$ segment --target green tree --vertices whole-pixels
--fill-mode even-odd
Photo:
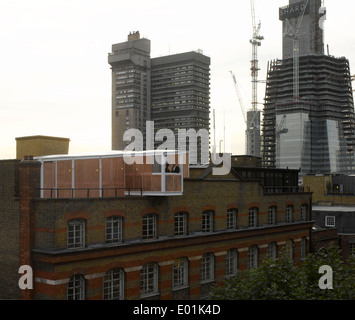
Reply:
[[[310,254],[302,263],[298,264],[293,263],[283,251],[277,260],[266,259],[259,267],[249,270],[240,271],[236,277],[226,280],[223,286],[215,287],[211,293],[213,299],[228,300],[338,300],[355,299],[355,260],[353,256],[346,261],[342,259],[341,252],[335,245],[316,254]],[[321,289],[319,286],[319,280],[324,275],[319,273],[319,268],[325,265],[332,267],[333,289]]]

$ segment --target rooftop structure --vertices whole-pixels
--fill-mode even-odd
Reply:
[[[142,196],[147,195],[155,196],[168,195],[181,195],[183,192],[183,178],[188,176],[188,167],[186,154],[180,153],[175,153],[175,151],[158,151],[130,152],[110,152],[99,154],[63,155],[36,157],[35,159],[41,163],[41,198],[86,198],[109,197],[127,196],[138,195]],[[177,164],[179,167],[179,172],[172,172],[172,168]],[[169,162],[168,171],[165,163],[166,159]]]

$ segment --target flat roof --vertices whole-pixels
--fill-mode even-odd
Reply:
[[[169,154],[183,154],[187,152],[172,150],[147,150],[145,151],[106,151],[94,153],[67,154],[51,155],[34,157],[35,160],[46,161],[50,161],[64,159],[75,159],[73,158],[79,159],[89,158],[112,157],[120,157],[126,155],[131,155],[138,156],[162,154],[166,153]]]
[[[68,138],[61,137],[49,136],[39,135],[35,135],[33,136],[28,136],[20,137],[16,137],[15,140],[24,140],[39,139],[56,140],[61,140],[70,141],[70,139]]]

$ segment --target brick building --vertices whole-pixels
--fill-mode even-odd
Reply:
[[[35,159],[0,161],[0,229],[0,257],[3,272],[0,277],[1,291],[0,298],[7,299],[170,299],[202,299],[207,297],[212,284],[222,284],[225,278],[235,275],[238,270],[254,267],[269,255],[276,256],[284,246],[294,261],[299,261],[309,252],[312,223],[310,215],[311,193],[297,186],[298,170],[285,170],[239,167],[238,158],[233,158],[233,167],[228,176],[214,176],[210,167],[193,167],[183,166],[180,174],[174,176],[159,169],[149,175],[145,167],[124,167],[124,186],[108,185],[105,166],[113,165],[112,153],[88,158],[70,156],[55,157],[48,156]],[[21,265],[30,265],[33,269],[33,290],[20,290],[18,286],[19,275],[18,270]],[[144,182],[146,178],[153,180],[156,175],[163,185],[158,188]],[[113,166],[109,171],[113,177],[120,170],[119,166]],[[95,172],[99,175],[100,187],[96,188]],[[72,185],[64,185],[69,174]],[[141,192],[131,191],[139,185]],[[174,187],[169,188],[172,180]]]
[[[346,175],[308,175],[303,178],[303,184],[309,188],[313,194],[312,216],[318,229],[325,233],[325,238],[332,239],[332,242],[337,243],[342,250],[344,258],[355,252],[355,177]]]

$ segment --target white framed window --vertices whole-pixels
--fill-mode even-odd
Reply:
[[[214,280],[214,254],[212,253],[207,253],[202,256],[201,265],[200,276],[201,274],[201,282],[208,282]]]
[[[234,208],[233,209],[229,209],[227,212],[227,230],[233,230],[237,229],[237,220],[238,210]]]
[[[79,274],[78,274],[71,277],[67,285],[67,299],[70,300],[84,300],[85,298],[85,280],[83,275]]]
[[[155,294],[159,293],[158,292],[158,265],[155,263],[146,263],[142,268],[140,274],[140,282],[141,296]]]
[[[248,269],[257,268],[258,264],[258,248],[256,245],[252,245],[254,246],[249,247],[247,257],[247,267]]]
[[[175,289],[187,286],[188,284],[188,259],[184,257],[175,260],[173,266],[173,288]]]
[[[268,208],[268,224],[272,224],[272,225],[276,223],[276,207],[274,206],[272,206]]]
[[[286,222],[290,223],[293,222],[293,207],[294,206],[290,205],[286,207]]]
[[[308,218],[308,206],[306,205],[302,205],[301,208],[301,219],[302,221],[306,221]]]
[[[268,258],[273,259],[271,260],[276,260],[277,256],[277,244],[274,242],[272,242],[268,244]]]
[[[204,211],[202,215],[202,232],[213,232],[214,230],[214,211],[210,210],[206,210],[208,211]]]
[[[304,260],[306,257],[306,252],[307,252],[306,248],[307,244],[307,240],[306,237],[303,237],[301,240],[301,260]]]
[[[326,216],[325,219],[325,226],[328,227],[335,227],[335,216]]]
[[[354,258],[355,256],[355,243],[353,242],[349,242],[349,246],[350,256],[351,254]]]
[[[294,257],[294,241],[291,239],[290,239],[286,241],[286,255],[289,257],[290,261],[293,261]]]
[[[236,249],[231,249],[227,251],[226,256],[226,276],[234,276],[237,274],[238,266],[238,250]]]
[[[143,217],[143,223],[142,238],[145,239],[156,239],[157,237],[156,227],[157,217],[156,219],[157,215],[155,214],[148,214]]]
[[[85,247],[85,220],[83,219],[74,219],[67,222],[67,247],[70,248],[78,248]]]
[[[106,219],[106,243],[121,243],[122,241],[122,222],[123,218],[119,216],[112,216]]]
[[[105,275],[103,282],[103,299],[106,300],[123,300],[124,298],[124,271],[120,268],[116,268],[108,271]]]
[[[188,213],[186,212],[179,212],[175,214],[174,227],[174,232],[175,236],[180,236],[187,235],[188,233]]]
[[[249,227],[256,227],[257,225],[257,221],[258,209],[257,207],[253,207],[249,209],[249,219],[248,224],[249,222]]]

